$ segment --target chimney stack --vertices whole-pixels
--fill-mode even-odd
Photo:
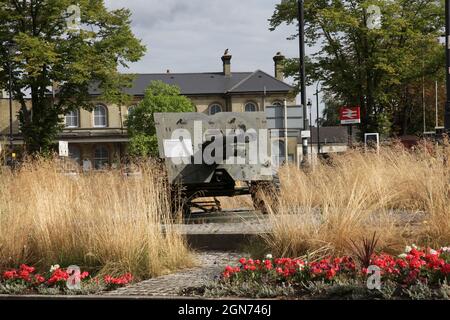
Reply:
[[[281,52],[277,52],[277,53],[273,58],[273,59],[275,63],[275,78],[281,81],[284,81],[284,68],[285,56],[282,55]]]
[[[223,66],[223,74],[226,76],[231,76],[231,62],[232,56],[233,55],[229,54],[229,49],[226,49],[224,55],[222,56]]]

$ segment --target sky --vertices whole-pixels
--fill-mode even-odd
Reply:
[[[126,7],[132,11],[132,29],[135,34],[147,47],[147,53],[140,61],[130,65],[128,72],[137,73],[164,73],[168,69],[173,73],[196,72],[217,72],[222,70],[222,64],[221,57],[227,47],[233,56],[231,64],[232,71],[253,71],[260,69],[272,75],[274,71],[273,57],[279,50],[287,57],[298,57],[299,50],[297,41],[290,41],[286,38],[296,32],[296,25],[282,26],[275,31],[270,31],[268,20],[274,12],[275,5],[281,1],[279,0],[145,0],[105,0],[107,7],[113,9]],[[315,100],[313,88],[308,88],[307,96],[312,99],[315,112]],[[307,49],[307,53],[311,53],[313,49]],[[313,112],[313,120],[317,117]]]

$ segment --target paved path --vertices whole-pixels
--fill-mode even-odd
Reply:
[[[235,265],[242,254],[219,252],[202,252],[196,254],[196,258],[199,262],[199,266],[191,269],[184,270],[180,272],[151,279],[109,292],[105,293],[106,296],[164,296],[162,297],[178,296],[183,289],[200,287],[212,281],[220,275],[226,265],[231,264]]]

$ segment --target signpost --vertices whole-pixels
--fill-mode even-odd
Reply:
[[[379,154],[380,148],[380,137],[379,133],[368,133],[366,134],[365,135],[365,148],[366,152],[370,149],[375,149],[378,154]]]
[[[360,107],[342,107],[340,111],[340,117],[341,123],[342,125],[346,125],[350,124],[351,125],[356,124],[360,124],[361,122],[361,114]]]
[[[353,124],[360,124],[361,122],[361,108],[358,106],[354,107],[342,107],[340,111],[340,120],[342,125],[350,125],[349,128],[349,145],[352,146],[353,142]]]
[[[59,141],[59,156],[62,157],[69,157],[69,153],[68,142],[66,141]]]

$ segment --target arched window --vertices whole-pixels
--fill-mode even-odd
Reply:
[[[271,104],[274,106],[281,107],[285,104],[284,103],[280,101],[276,101]]]
[[[107,127],[107,110],[105,106],[101,105],[97,105],[94,109],[94,127]]]
[[[74,110],[69,112],[65,115],[65,127],[68,128],[78,128],[79,126],[79,112],[78,110]]]
[[[209,113],[210,115],[214,115],[214,114],[222,112],[222,107],[221,105],[216,103],[217,104],[212,104],[209,108]]]
[[[79,147],[77,145],[69,144],[69,158],[75,162],[79,164],[80,164],[81,158],[81,151]]]
[[[99,169],[103,169],[109,165],[109,152],[108,148],[104,145],[99,145],[95,147],[94,154],[94,168],[98,170]]]
[[[256,112],[257,110],[257,106],[256,104],[252,102],[248,102],[247,104],[246,102],[245,108],[245,112]]]
[[[136,105],[133,105],[129,106],[127,110],[128,116],[130,116],[133,112],[136,107]]]

